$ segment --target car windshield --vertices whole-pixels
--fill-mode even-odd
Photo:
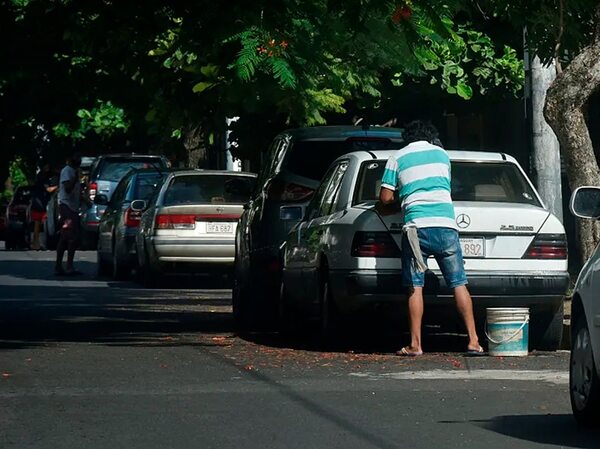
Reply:
[[[168,206],[190,204],[208,204],[225,203],[242,204],[247,202],[249,198],[255,183],[255,178],[247,176],[225,175],[213,175],[199,174],[197,175],[183,175],[174,177],[165,194],[164,205]]]
[[[492,162],[488,163],[484,162],[452,162],[452,199],[456,201],[493,202],[529,204],[537,206],[541,206],[529,183],[515,164],[508,162],[502,163]],[[354,204],[377,201],[386,160],[364,162],[361,167],[356,191]]]
[[[136,183],[134,193],[134,199],[149,200],[152,195],[157,187],[161,185],[164,178],[164,176],[158,173],[153,174],[143,174],[138,175],[136,179]]]
[[[141,158],[109,158],[102,160],[95,178],[101,180],[119,182],[131,169],[140,169],[156,167],[162,169],[167,169],[166,165],[162,159],[158,158]]]
[[[294,174],[315,180],[320,180],[334,160],[343,155],[350,152],[362,150],[376,150],[391,149],[402,146],[401,143],[391,141],[386,138],[372,138],[368,139],[353,138],[342,141],[320,141],[316,140],[298,141],[293,144],[286,164],[287,170]]]

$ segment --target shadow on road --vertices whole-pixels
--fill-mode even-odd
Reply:
[[[0,348],[17,348],[53,342],[86,342],[117,345],[163,345],[194,344],[189,341],[184,342],[173,337],[189,334],[230,332],[232,327],[229,309],[230,297],[226,291],[182,291],[178,294],[171,291],[100,287],[27,286],[4,286],[0,292]]]
[[[4,275],[5,284],[0,289],[0,348],[16,348],[52,342],[87,342],[116,345],[186,345],[201,344],[197,338],[170,338],[175,336],[223,333],[233,334],[234,328],[230,308],[232,295],[223,276],[200,277],[194,276],[168,277],[159,289],[146,289],[133,282],[118,282],[96,276],[96,264],[89,260],[77,260],[77,267],[85,274],[77,277],[54,277],[51,256],[42,259],[16,260],[0,260],[0,275]],[[407,319],[395,313],[359,317],[348,322],[334,338],[324,338],[317,332],[307,330],[293,337],[284,337],[271,330],[241,335],[246,342],[276,348],[287,348],[318,352],[391,353],[409,342],[405,329]],[[424,347],[431,352],[464,352],[467,338],[455,332],[443,333],[435,326],[424,329]]]
[[[500,416],[490,421],[480,422],[481,427],[507,436],[535,443],[564,447],[588,449],[600,447],[600,430],[592,430],[583,428],[577,425],[572,415],[515,415],[513,416]]]

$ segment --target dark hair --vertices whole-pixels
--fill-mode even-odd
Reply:
[[[415,120],[407,124],[404,128],[402,135],[405,144],[408,144],[419,141],[426,141],[433,144],[437,144],[441,143],[439,139],[439,134],[434,125],[429,122],[424,122],[419,120]]]

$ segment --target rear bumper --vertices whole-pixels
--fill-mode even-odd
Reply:
[[[208,265],[212,264],[227,265],[233,265],[235,256],[235,242],[233,239],[213,240],[191,239],[161,239],[155,238],[151,240],[156,262],[162,263],[178,263],[195,264],[193,263]]]
[[[468,289],[472,296],[475,309],[483,309],[487,307],[527,307],[539,311],[556,309],[564,299],[570,280],[568,272],[540,273],[526,275],[515,273],[496,273],[466,272],[469,282]],[[330,272],[330,280],[336,303],[343,311],[350,312],[386,303],[406,304],[406,289],[401,284],[401,272],[394,270],[336,270]],[[428,302],[426,307],[435,306],[445,307],[454,305],[453,292],[447,288],[440,274],[428,272],[424,294]]]

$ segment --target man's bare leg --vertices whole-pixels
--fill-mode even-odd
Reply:
[[[454,288],[454,295],[457,308],[463,319],[467,330],[469,339],[468,348],[477,350],[480,347],[474,319],[472,300],[467,288],[465,285]]]
[[[413,287],[409,289],[408,303],[411,340],[410,347],[406,349],[412,353],[418,353],[422,352],[421,337],[421,327],[424,307],[423,304],[423,287]]]

